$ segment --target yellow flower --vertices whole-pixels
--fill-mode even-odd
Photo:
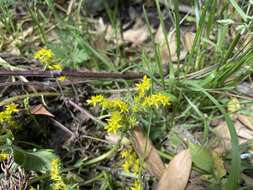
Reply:
[[[45,64],[52,60],[52,59],[54,56],[53,52],[52,51],[52,50],[44,48],[41,49],[34,54],[34,58],[38,60],[43,64]]]
[[[57,64],[49,65],[49,67],[48,67],[50,70],[61,71],[63,70],[62,65],[58,63]]]
[[[61,180],[62,181],[59,181],[53,184],[53,190],[68,190],[68,189],[65,183]]]
[[[104,109],[114,109],[118,110],[122,113],[124,112],[128,112],[128,104],[120,99],[114,99],[112,100],[104,99],[101,104]]]
[[[131,190],[141,190],[141,184],[139,182],[135,182],[135,183],[131,188]]]
[[[131,163],[127,160],[123,162],[122,167],[125,172],[129,173],[132,163]]]
[[[60,81],[64,81],[68,78],[65,76],[61,76],[56,79]]]
[[[11,114],[19,112],[19,109],[18,109],[16,104],[15,103],[11,103],[11,104],[6,105],[5,112],[9,114]]]
[[[136,87],[138,91],[140,97],[144,97],[146,91],[148,91],[150,89],[151,85],[150,79],[145,75],[142,81],[143,82],[141,82],[137,84],[136,83]]]
[[[9,155],[10,154],[4,153],[0,153],[0,161],[4,161],[8,159]]]
[[[124,160],[123,164],[122,165],[123,170],[126,172],[130,172],[131,169],[136,177],[140,171],[140,162],[137,155],[134,150],[130,149],[126,149],[121,152],[121,156]]]
[[[121,157],[124,158],[128,158],[132,153],[132,151],[130,151],[127,149],[123,150],[121,153]]]
[[[60,171],[60,162],[59,158],[55,158],[57,159],[53,159],[51,163],[51,167],[50,174],[52,180],[57,181],[61,180]]]
[[[87,101],[87,102],[89,105],[96,106],[96,105],[101,103],[102,104],[103,103],[105,99],[104,96],[100,95],[95,95],[97,96],[93,96],[88,100]]]
[[[158,108],[160,105],[164,106],[168,105],[166,106],[170,105],[170,98],[167,96],[160,94],[162,93],[156,93],[158,94],[154,94],[150,96],[145,97],[143,102],[142,105],[144,107],[150,107],[154,106]]]
[[[133,172],[135,176],[139,176],[138,175],[140,171],[140,162],[138,158],[136,158],[133,164],[132,169],[133,167]]]
[[[106,127],[105,128],[109,134],[110,133],[116,134],[118,130],[118,129],[122,127],[121,123],[120,123],[122,119],[122,117],[120,113],[121,112],[112,112],[111,116],[108,120],[107,118],[107,122],[108,122]]]

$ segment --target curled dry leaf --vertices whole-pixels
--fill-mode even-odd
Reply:
[[[192,161],[190,152],[187,148],[187,150],[184,150],[175,156],[171,161],[168,166],[165,170],[160,180],[156,189],[157,190],[183,190],[186,188],[191,171]]]
[[[47,110],[42,104],[40,104],[36,106],[32,108],[31,108],[30,112],[32,113],[30,114],[37,115],[43,115],[51,117],[54,117],[54,115]]]
[[[134,131],[134,143],[137,154],[141,157],[144,158],[145,163],[145,167],[147,168],[150,173],[159,179],[162,175],[164,171],[165,168],[163,163],[157,151],[150,140],[151,139],[149,139],[143,135],[140,129],[136,128]]]

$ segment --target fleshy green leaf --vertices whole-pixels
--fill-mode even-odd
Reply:
[[[199,145],[191,143],[189,143],[189,146],[192,157],[192,160],[195,165],[196,166],[201,169],[209,173],[211,173],[213,168],[213,160],[211,155],[207,149]]]
[[[12,146],[14,158],[15,162],[24,168],[24,169],[37,171],[44,172],[49,171],[51,167],[51,161],[58,157],[51,151],[53,150],[46,149],[42,149],[35,152],[30,151],[26,151],[18,147],[14,146]]]

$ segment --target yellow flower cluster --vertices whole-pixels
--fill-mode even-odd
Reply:
[[[141,190],[141,185],[137,180],[131,188],[131,190]]]
[[[1,153],[0,154],[0,161],[4,161],[8,159],[9,155],[9,154],[3,152]]]
[[[92,96],[91,99],[87,100],[87,102],[89,105],[96,106],[98,104],[103,104],[104,100],[105,100],[104,96],[100,95],[95,95],[97,96]]]
[[[150,89],[151,85],[150,79],[145,75],[142,82],[141,82],[137,84],[136,85],[137,91],[138,89],[139,97],[144,97],[147,90],[148,91]]]
[[[53,181],[54,181],[53,186],[53,190],[68,190],[68,188],[66,184],[64,182],[60,174],[60,162],[59,158],[55,158],[57,159],[52,160],[51,165],[50,176]]]
[[[16,104],[15,103],[11,103],[7,105],[6,105],[4,110],[0,112],[0,124],[6,123],[7,124],[13,126],[15,122],[12,118],[14,114],[19,112],[19,109],[18,109]]]
[[[140,171],[140,162],[138,157],[134,150],[130,149],[127,149],[121,152],[121,156],[124,160],[123,165],[122,163],[122,167],[125,172],[129,172],[131,171],[137,176]]]
[[[41,49],[34,54],[34,58],[38,60],[43,64],[48,64],[48,62],[49,62],[53,59],[54,55],[52,51],[52,50],[44,48]]]
[[[99,105],[103,107],[105,109],[111,109],[114,111],[111,113],[111,117],[108,119],[107,120],[107,124],[105,128],[107,131],[107,132],[116,134],[117,133],[119,129],[123,127],[121,123],[121,122],[123,119],[123,114],[128,112],[128,104],[122,100],[118,99],[114,99],[110,100],[103,97],[105,96],[99,95],[95,95],[97,96],[92,96],[91,99],[87,100],[87,103],[90,105],[94,106]]]
[[[165,106],[169,106],[170,104],[170,98],[167,96],[160,94],[162,93],[158,93],[156,94],[155,94],[145,97],[142,103],[142,106],[145,107],[150,107],[155,106],[157,108],[161,105]]]
[[[136,84],[137,92],[138,92],[136,96],[134,98],[134,103],[130,104],[118,98],[114,99],[110,99],[112,100],[106,98],[102,95],[97,95],[93,96],[88,100],[87,101],[88,104],[94,106],[99,105],[104,109],[110,109],[112,112],[111,117],[107,120],[108,124],[107,123],[106,128],[108,132],[117,133],[119,129],[123,127],[123,126],[127,126],[129,128],[135,127],[137,122],[136,119],[135,114],[138,112],[143,111],[144,108],[148,108],[153,107],[159,108],[159,106],[169,106],[170,104],[170,98],[167,96],[160,93],[158,93],[151,95],[146,95],[148,91],[149,91],[151,87],[151,83],[149,78],[145,75],[143,79],[140,83]]]
[[[107,118],[107,124],[105,128],[109,133],[112,132],[110,133],[116,134],[118,130],[122,127],[121,123],[122,119],[122,117],[120,113],[121,112],[112,112],[111,116],[108,120]]]
[[[45,65],[45,69],[49,68],[47,69],[57,71],[62,71],[63,69],[61,64],[57,63],[55,63],[54,57],[54,53],[49,49],[43,48],[41,49],[34,54],[34,58],[35,58],[41,62],[41,63]],[[66,80],[66,78],[65,76],[61,76],[56,79],[62,81]]]

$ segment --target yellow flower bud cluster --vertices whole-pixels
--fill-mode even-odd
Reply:
[[[137,155],[133,149],[126,149],[121,152],[121,156],[124,160],[122,164],[122,167],[125,172],[130,173],[128,172],[132,171],[136,177],[140,171],[140,161]]]
[[[108,120],[107,118],[107,124],[105,128],[109,133],[113,133],[113,134],[117,133],[119,129],[123,127],[122,122],[124,120],[126,120],[122,118],[125,117],[127,113],[129,110],[129,106],[127,103],[120,99],[111,99],[113,100],[107,99],[101,95],[95,95],[97,96],[92,96],[91,99],[87,100],[87,103],[93,106],[100,105],[102,108],[107,109],[112,109],[111,116]]]
[[[54,56],[54,52],[53,54],[52,50],[44,48],[41,49],[34,54],[34,58],[38,60],[43,64],[47,64],[52,61],[52,60]]]
[[[53,181],[52,189],[55,190],[68,190],[68,188],[66,184],[64,182],[61,176],[60,171],[60,162],[59,158],[58,158],[51,160],[51,164],[50,177]]]
[[[3,126],[5,124],[12,127],[16,126],[16,122],[13,120],[13,116],[14,114],[19,112],[19,109],[18,109],[16,104],[14,103],[9,103],[11,104],[6,105],[4,110],[0,112],[0,125]]]
[[[43,48],[39,50],[34,54],[34,58],[38,60],[43,64],[45,69],[47,69],[57,71],[62,71],[63,69],[61,64],[56,62],[55,60],[55,56],[51,49]],[[66,76],[61,76],[56,79],[62,81],[66,80]]]

